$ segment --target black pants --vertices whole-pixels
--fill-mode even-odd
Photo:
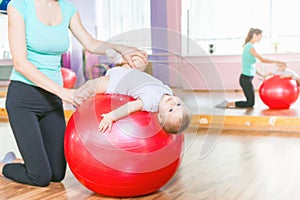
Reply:
[[[47,186],[51,181],[58,182],[64,178],[66,169],[66,161],[64,155],[64,141],[65,121],[62,103],[60,98],[40,88],[16,81],[12,81],[9,86],[6,103],[6,108],[8,112],[10,124],[20,152],[25,164],[6,164],[3,169],[4,176],[18,182],[38,186]]]
[[[236,106],[236,107],[241,108],[252,108],[254,106],[255,102],[255,94],[253,84],[252,85],[253,76],[248,76],[241,74],[239,81],[242,88],[245,96],[246,96],[246,101],[239,101],[235,102]]]

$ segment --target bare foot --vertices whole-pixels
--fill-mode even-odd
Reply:
[[[226,107],[228,108],[232,108],[236,107],[235,102],[227,102]]]
[[[17,163],[24,164],[24,160],[20,158],[16,158],[12,163]]]
[[[3,168],[5,164],[0,164],[0,176],[3,176],[2,170],[3,172]]]

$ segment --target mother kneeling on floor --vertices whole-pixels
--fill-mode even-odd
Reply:
[[[66,161],[64,155],[64,143],[65,121],[62,103],[64,101],[71,103],[76,106],[73,96],[74,90],[63,88],[60,62],[61,54],[67,51],[69,47],[69,34],[68,30],[70,30],[83,46],[84,48],[93,53],[104,53],[106,49],[113,49],[123,55],[124,59],[133,67],[132,60],[132,56],[138,56],[143,58],[146,62],[147,57],[146,53],[135,48],[122,45],[117,45],[96,40],[86,31],[81,22],[79,14],[74,6],[66,0],[12,0],[8,6],[9,40],[14,66],[8,91],[6,103],[6,108],[8,112],[11,127],[24,163],[17,162],[13,153],[8,153],[0,163],[0,174],[8,178],[21,183],[38,186],[47,186],[52,181],[56,183],[64,179],[66,168]]]

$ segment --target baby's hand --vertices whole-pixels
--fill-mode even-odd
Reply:
[[[281,75],[280,78],[292,78],[292,74],[284,74],[286,75]]]
[[[101,115],[103,118],[100,123],[99,126],[99,130],[102,134],[107,128],[109,133],[110,132],[112,127],[113,121],[112,117],[110,113],[106,113],[108,114],[103,114]]]

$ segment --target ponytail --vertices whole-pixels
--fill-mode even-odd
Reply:
[[[245,44],[244,42],[243,46],[248,43],[252,39],[254,34],[258,35],[262,33],[262,30],[258,29],[251,28],[249,31],[245,40]]]

